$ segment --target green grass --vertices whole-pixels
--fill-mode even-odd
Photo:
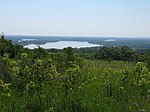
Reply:
[[[111,62],[106,61],[92,60],[84,60],[84,68],[88,68],[86,67],[90,68],[101,69],[110,69],[118,71],[120,70],[124,70],[128,69],[129,70],[130,69],[131,71],[134,67],[135,65],[136,64],[131,62],[117,61],[109,61]]]
[[[83,60],[83,67],[75,85],[73,89],[69,88],[67,93],[62,85],[62,81],[58,80],[53,80],[43,83],[42,93],[41,94],[42,104],[40,104],[36,92],[31,95],[24,93],[22,95],[18,95],[15,93],[8,97],[0,95],[0,112],[43,112],[98,112],[142,112],[142,109],[148,112],[150,111],[150,101],[149,96],[146,91],[142,96],[141,92],[149,90],[149,86],[145,85],[144,84],[145,88],[141,89],[142,86],[135,85],[134,82],[135,71],[134,70],[136,65],[135,63],[118,61],[112,61],[109,63],[108,61],[88,60]]]

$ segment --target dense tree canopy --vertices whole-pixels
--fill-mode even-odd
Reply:
[[[128,61],[132,61],[134,59],[135,51],[126,46],[122,46],[124,47],[110,47],[112,48],[106,47],[101,47],[99,52],[97,54],[96,52],[95,58],[97,59],[99,59],[104,60],[102,59],[106,60],[108,59],[115,60],[119,60]]]

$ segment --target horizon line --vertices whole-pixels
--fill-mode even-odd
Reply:
[[[56,37],[79,37],[83,38],[81,37],[86,38],[87,36],[87,38],[91,37],[96,38],[150,38],[150,36],[96,36],[92,35],[94,36],[90,35],[45,35],[31,34],[5,34],[5,36],[38,36],[36,37],[40,36],[51,37],[51,36]]]

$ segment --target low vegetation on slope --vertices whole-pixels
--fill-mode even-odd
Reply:
[[[32,50],[26,49],[21,46],[13,45],[8,41],[3,38],[0,41],[1,44],[0,49],[1,52],[0,57],[0,111],[3,112],[63,112],[150,112],[150,73],[147,67],[147,64],[143,62],[129,62],[129,60],[122,61],[106,60],[98,60],[100,59],[89,60],[79,57],[74,53],[72,48],[66,48],[56,53],[47,53],[41,48],[36,49]],[[3,45],[7,45],[15,51],[15,53],[10,51],[6,49]],[[6,43],[10,43],[9,45]],[[13,55],[10,54],[14,53]]]

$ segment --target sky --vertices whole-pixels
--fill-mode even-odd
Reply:
[[[8,35],[57,35],[61,36],[62,35],[83,36],[87,36],[110,37],[150,37],[150,0],[0,0],[0,31],[4,32]]]

